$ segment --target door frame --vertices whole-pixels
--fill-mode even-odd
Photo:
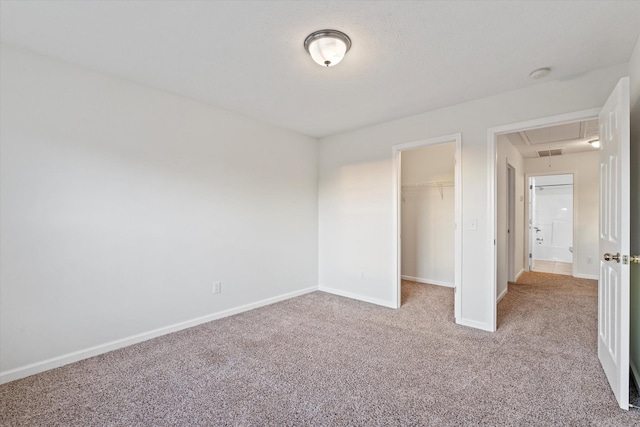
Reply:
[[[507,262],[506,275],[507,281],[514,281],[516,276],[515,267],[515,261],[516,243],[515,239],[516,233],[516,170],[514,166],[509,163],[507,158],[506,169],[507,191],[507,201],[506,205],[507,211]]]
[[[490,331],[497,331],[497,325],[497,211],[497,147],[497,137],[501,134],[522,131],[527,129],[538,128],[598,118],[601,107],[547,117],[488,128],[487,133],[487,152],[488,212],[487,219],[488,237],[485,249],[488,255],[488,262],[490,266],[487,279],[492,285],[492,291],[487,296],[494,306],[489,323]]]
[[[461,133],[449,135],[406,143],[393,146],[393,210],[395,266],[396,273],[394,294],[396,309],[401,307],[401,219],[402,196],[401,167],[401,152],[443,143],[455,143],[454,190],[454,219],[455,223],[454,250],[455,255],[454,266],[454,309],[456,321],[460,320],[461,310],[462,244],[461,227],[462,179],[461,145]]]
[[[531,228],[528,222],[531,216],[530,205],[531,190],[529,188],[531,177],[561,175],[573,175],[572,201],[573,205],[572,230],[573,261],[572,264],[572,276],[578,278],[583,278],[597,280],[597,277],[586,276],[577,274],[577,261],[579,258],[579,249],[576,244],[578,209],[578,175],[578,171],[570,169],[562,169],[562,170],[546,172],[534,172],[525,174],[525,180],[527,187],[527,191],[525,191],[525,220],[526,224],[525,237],[525,247],[530,254],[533,248],[531,240]]]

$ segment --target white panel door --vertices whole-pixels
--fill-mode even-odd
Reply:
[[[629,79],[625,76],[616,86],[599,115],[601,149],[600,154],[600,229],[599,247],[601,256],[598,290],[598,356],[614,394],[621,408],[628,410],[629,400],[629,330],[630,288],[629,265],[628,261],[630,232],[630,167],[629,158],[630,142]]]

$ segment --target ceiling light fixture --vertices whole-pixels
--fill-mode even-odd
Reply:
[[[530,73],[530,78],[533,79],[540,79],[546,77],[551,71],[552,70],[548,67],[543,67],[545,68],[540,68],[535,70]]]
[[[596,148],[600,148],[600,141],[596,139],[597,140],[592,140],[587,142],[592,145],[592,147]]]
[[[304,42],[304,46],[314,61],[320,65],[328,67],[333,66],[341,62],[345,55],[351,47],[351,39],[345,34],[336,30],[325,29],[314,32],[307,37]]]

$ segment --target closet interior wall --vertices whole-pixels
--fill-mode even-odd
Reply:
[[[402,187],[401,225],[402,243],[402,275],[404,279],[450,287],[454,286],[455,249],[454,245],[455,233],[455,189],[454,182],[455,142],[434,145],[402,152],[402,169],[401,173]]]

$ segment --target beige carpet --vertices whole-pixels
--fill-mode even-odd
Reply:
[[[597,298],[597,280],[583,279],[565,275],[553,274],[550,272],[535,272],[523,272],[518,279],[517,284],[520,285],[524,284],[537,285],[558,286],[560,291],[562,286],[571,285],[585,289],[587,288],[595,292],[593,297]]]
[[[27,425],[125,425],[341,426],[554,425],[640,425],[640,414],[619,410],[596,358],[596,285],[589,280],[553,285],[549,279],[533,284],[513,284],[499,307],[500,330],[492,334],[453,324],[453,289],[407,282],[403,287],[403,308],[393,310],[318,292],[213,322],[0,386],[0,426]]]

